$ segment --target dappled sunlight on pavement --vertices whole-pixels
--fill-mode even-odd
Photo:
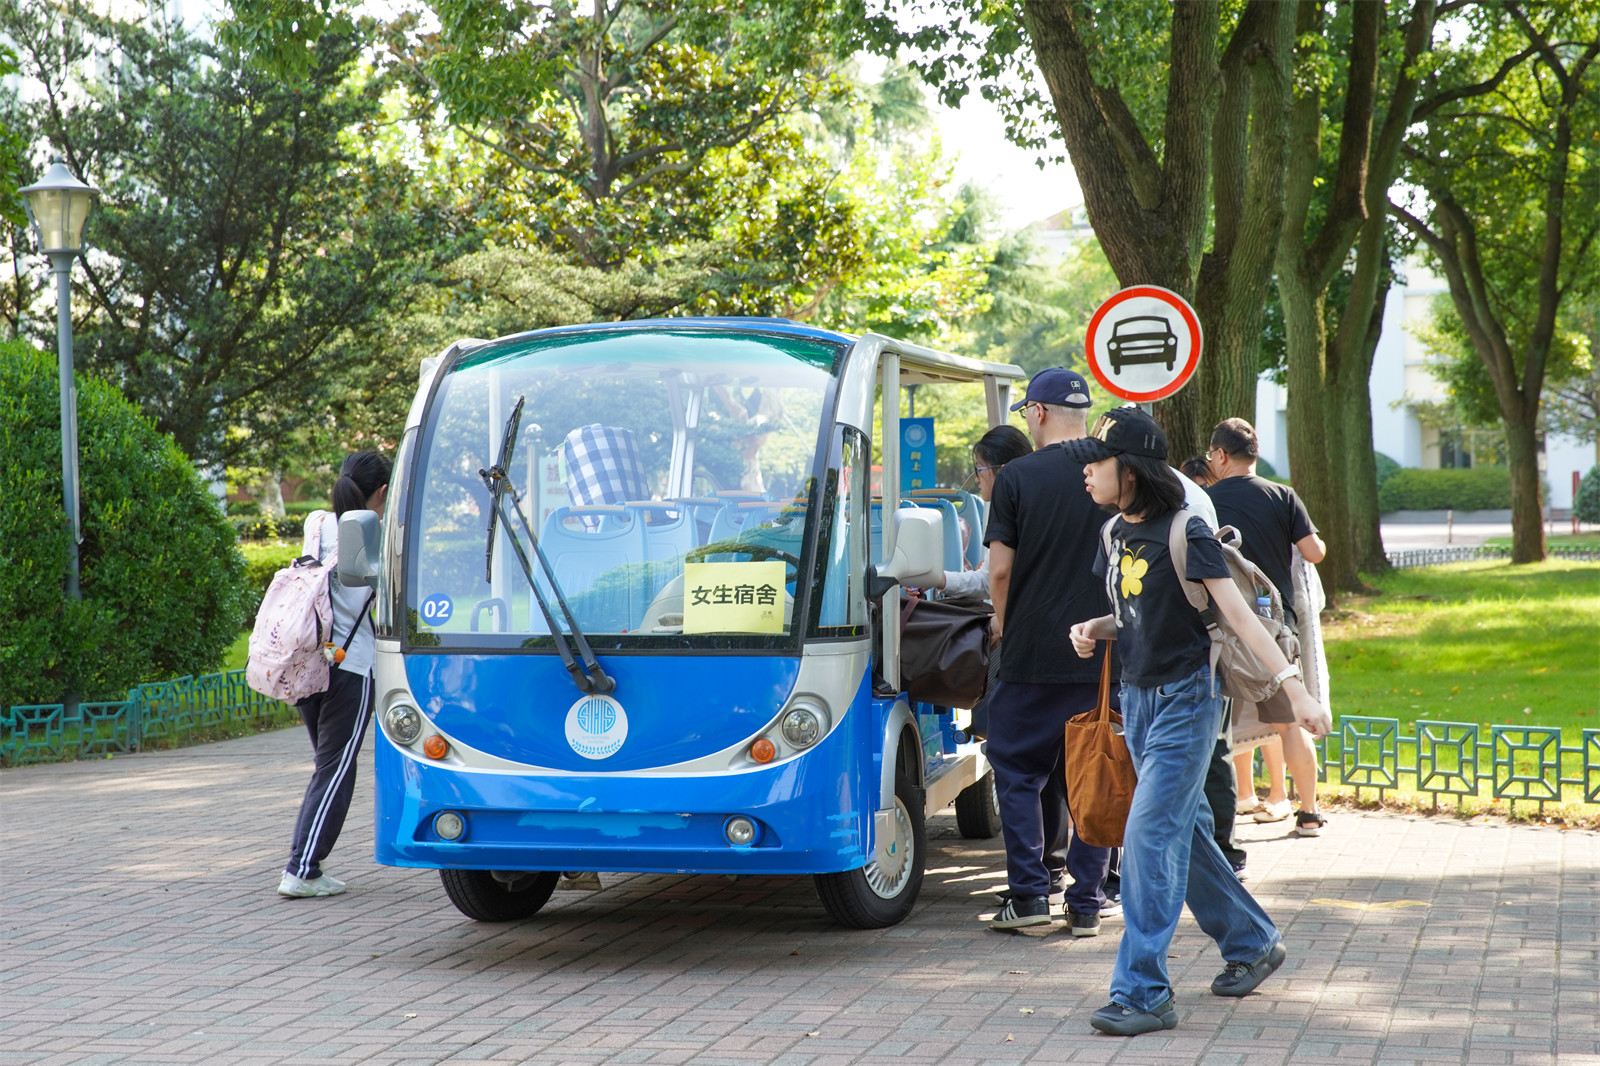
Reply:
[[[832,926],[806,878],[602,874],[602,892],[560,891],[536,918],[509,926],[471,923],[449,905],[435,873],[372,864],[370,743],[347,830],[327,865],[351,890],[328,899],[286,901],[273,893],[310,761],[303,732],[287,731],[176,751],[5,771],[0,777],[5,905],[0,1030],[7,1065],[52,1063],[882,1063],[1217,1063],[1600,1064],[1600,833],[1337,810],[1320,839],[1298,839],[1281,824],[1244,824],[1251,888],[1282,928],[1291,954],[1278,974],[1245,1000],[1218,999],[1206,990],[1222,960],[1187,916],[1171,947],[1180,1028],[1127,1040],[1092,1033],[1087,1014],[1103,1004],[1122,921],[1108,918],[1099,937],[1073,939],[1061,922],[1033,935],[996,934],[981,923],[1005,881],[1000,842],[962,840],[949,813],[929,820],[930,854],[920,905],[904,925],[873,933]]]

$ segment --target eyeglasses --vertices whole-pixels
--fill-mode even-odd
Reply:
[[[1020,409],[1025,414],[1031,407],[1038,407],[1042,410],[1045,405],[1039,401],[1026,401]]]
[[[1213,447],[1204,454],[1204,459],[1208,462],[1218,461],[1226,458],[1227,454],[1224,450],[1219,447]]]
[[[1002,467],[998,465],[991,465],[987,466],[981,465],[973,466],[972,475],[975,478],[982,473],[988,471],[996,471]]]

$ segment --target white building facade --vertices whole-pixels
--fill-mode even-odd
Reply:
[[[1485,431],[1464,431],[1435,425],[1420,417],[1415,405],[1444,402],[1447,398],[1444,386],[1430,371],[1431,355],[1417,332],[1432,320],[1437,298],[1448,293],[1447,283],[1416,261],[1406,263],[1407,282],[1391,288],[1370,380],[1374,449],[1404,466],[1426,469],[1473,465],[1473,454],[1479,446],[1499,435]],[[1541,474],[1548,486],[1547,505],[1553,511],[1571,510],[1576,481],[1600,460],[1596,442],[1551,435],[1540,458]],[[1255,422],[1262,453],[1280,477],[1289,477],[1286,412],[1288,390],[1264,377],[1258,385]]]

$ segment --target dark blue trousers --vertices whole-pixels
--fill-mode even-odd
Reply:
[[[314,769],[297,818],[286,872],[311,881],[322,875],[320,863],[330,853],[342,829],[353,794],[359,753],[371,714],[373,677],[331,668],[329,689],[299,702],[297,707],[309,733],[315,758]]]
[[[1035,684],[999,681],[990,691],[989,733],[985,750],[995,774],[1006,851],[1009,888],[1016,899],[1049,895],[1051,875],[1045,849],[1059,843],[1047,836],[1046,806],[1054,806],[1054,797],[1065,793],[1064,764],[1064,727],[1068,718],[1094,708],[1099,684]],[[1066,909],[1075,913],[1096,914],[1104,901],[1103,889],[1112,849],[1087,846],[1075,834],[1066,848],[1065,867],[1073,882],[1066,890]]]

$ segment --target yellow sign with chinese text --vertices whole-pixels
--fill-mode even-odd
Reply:
[[[781,634],[784,630],[785,586],[786,563],[776,560],[753,562],[685,563],[683,629],[684,634],[736,633]]]

